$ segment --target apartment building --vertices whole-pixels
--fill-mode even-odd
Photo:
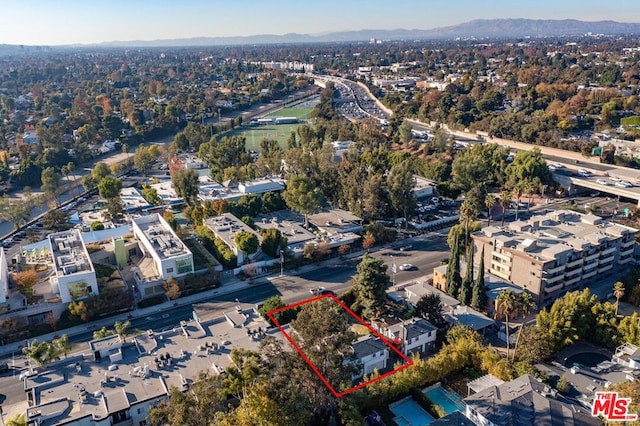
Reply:
[[[50,234],[48,238],[49,247],[55,272],[49,277],[52,293],[60,295],[62,303],[68,303],[76,299],[84,298],[91,294],[97,295],[99,291],[95,272],[80,232],[76,228],[71,230]]]
[[[476,254],[475,263],[479,264],[480,254],[484,251],[484,263],[488,272],[510,282],[532,294],[538,306],[546,306],[569,291],[579,290],[596,282],[598,278],[609,271],[623,267],[633,260],[636,229],[607,221],[593,214],[582,214],[566,210],[559,210],[531,217],[528,221],[515,221],[505,227],[493,226],[487,227],[472,234]]]

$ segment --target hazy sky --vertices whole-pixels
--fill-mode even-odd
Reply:
[[[631,0],[613,3],[600,0],[357,0],[276,0],[24,0],[2,0],[0,4],[0,44],[50,45],[124,40],[145,40],[215,36],[299,33],[318,33],[336,31],[366,29],[425,29],[456,24],[479,18],[509,18],[607,20],[626,22],[640,22],[640,0]]]

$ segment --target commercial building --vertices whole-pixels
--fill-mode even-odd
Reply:
[[[515,221],[505,227],[491,226],[471,234],[475,247],[475,264],[479,263],[480,253],[484,253],[484,264],[490,273],[512,283],[533,295],[539,307],[547,305],[568,292],[581,289],[592,284],[606,272],[623,268],[633,260],[636,229],[606,221],[600,217],[590,214],[580,214],[572,211],[561,210],[531,217],[528,221]]]
[[[221,240],[233,251],[237,258],[237,264],[240,265],[244,264],[246,258],[255,256],[255,254],[249,255],[238,248],[235,242],[235,236],[241,232],[247,232],[255,235],[261,243],[262,237],[250,227],[231,213],[224,213],[222,215],[205,219],[205,225],[211,229],[215,236]]]
[[[95,272],[79,230],[71,228],[71,230],[50,234],[48,238],[49,248],[52,258],[55,274],[51,275],[50,282],[52,292],[59,295],[63,303],[68,303],[75,299],[83,298],[92,293],[97,295],[99,291]]]
[[[175,233],[168,223],[158,214],[151,215],[134,218],[132,222],[132,228],[135,236],[140,244],[140,248],[145,258],[150,258],[154,269],[155,275],[142,273],[146,277],[152,277],[158,280],[166,280],[171,277],[178,278],[194,272],[193,256],[191,252]],[[138,279],[143,278],[138,275]]]

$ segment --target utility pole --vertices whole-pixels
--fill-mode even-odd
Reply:
[[[281,249],[280,252],[280,267],[281,265],[280,277],[283,277],[284,273],[283,275],[284,257],[284,250]]]

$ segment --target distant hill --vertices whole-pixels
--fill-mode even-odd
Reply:
[[[147,47],[198,46],[252,44],[306,43],[315,42],[332,42],[367,41],[373,38],[387,40],[418,40],[468,38],[509,38],[528,37],[580,36],[589,33],[611,35],[621,35],[640,34],[640,23],[623,23],[612,21],[601,21],[591,22],[568,19],[564,20],[502,19],[479,19],[457,25],[424,30],[418,29],[406,29],[386,30],[366,29],[354,31],[334,32],[319,34],[302,34],[292,33],[281,35],[272,34],[230,37],[206,37],[144,41],[116,41],[100,44],[100,46]]]
[[[479,19],[456,25],[425,30],[419,29],[406,29],[386,30],[366,29],[354,31],[334,32],[319,34],[302,34],[292,33],[281,35],[268,34],[247,36],[217,37],[206,37],[154,40],[114,41],[90,45],[74,45],[65,47],[164,47],[267,44],[278,44],[330,42],[368,41],[373,38],[385,40],[415,40],[473,38],[502,38],[580,36],[587,34],[624,35],[640,34],[640,23],[624,23],[612,21],[598,21],[592,22],[569,19],[561,20],[507,19]],[[0,54],[32,53],[44,51],[46,47],[30,46],[0,45]]]

